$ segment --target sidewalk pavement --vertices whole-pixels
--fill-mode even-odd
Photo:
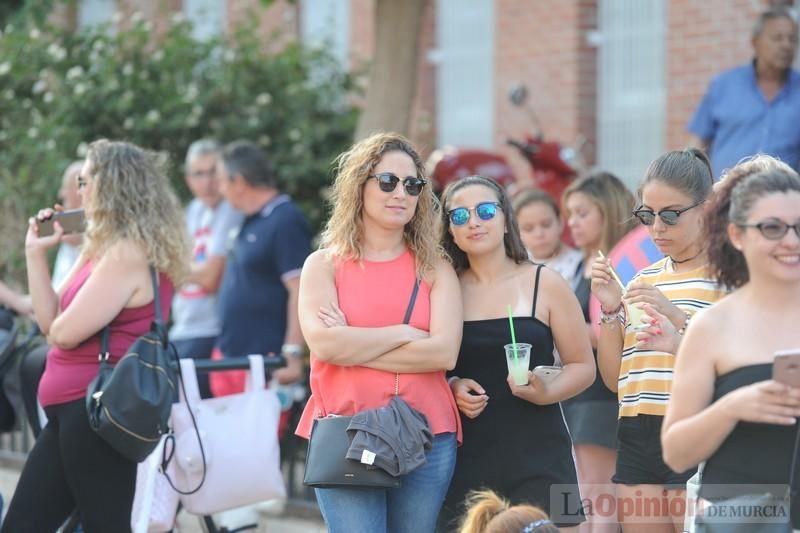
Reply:
[[[248,530],[258,533],[323,533],[327,532],[316,508],[304,505],[298,505],[288,501],[283,510],[281,505],[276,506],[268,504],[260,505],[259,516],[259,528],[255,530]],[[4,462],[0,462],[0,490],[6,505],[10,502],[19,477],[20,471],[17,467]],[[178,517],[176,533],[207,533],[199,518],[182,511]]]

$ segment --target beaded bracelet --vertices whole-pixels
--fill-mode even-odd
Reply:
[[[692,316],[688,313],[686,313],[686,318],[682,327],[678,330],[678,334],[682,336],[683,336],[690,322]]]

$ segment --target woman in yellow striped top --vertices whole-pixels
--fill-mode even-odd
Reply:
[[[685,483],[694,472],[675,473],[663,462],[660,441],[660,431],[669,398],[677,343],[692,315],[709,306],[724,294],[709,274],[703,228],[704,203],[712,192],[713,178],[708,159],[700,150],[689,149],[666,153],[651,163],[638,190],[640,205],[633,214],[648,230],[655,244],[666,257],[639,272],[624,291],[614,280],[608,261],[600,257],[594,262],[592,274],[592,292],[601,304],[602,314],[600,336],[598,343],[598,366],[604,381],[610,389],[617,390],[620,407],[617,435],[618,451],[616,470],[613,480],[617,485],[618,511],[625,505],[638,510],[628,516],[620,516],[625,532],[672,533],[682,531],[684,510],[681,505],[645,510],[645,501],[657,501],[667,495],[668,502],[683,498]]]

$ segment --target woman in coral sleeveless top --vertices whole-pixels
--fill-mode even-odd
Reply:
[[[397,134],[377,134],[358,143],[340,157],[332,196],[333,212],[323,235],[322,248],[308,258],[301,274],[299,311],[302,330],[311,352],[311,395],[296,433],[308,439],[314,419],[331,414],[350,415],[386,405],[395,392],[396,375],[399,379],[399,396],[426,417],[434,436],[431,449],[425,454],[426,462],[403,477],[400,489],[327,488],[315,490],[326,525],[331,533],[432,532],[453,471],[460,430],[457,410],[444,373],[454,367],[461,338],[462,314],[460,293],[455,273],[438,245],[438,204],[424,177],[423,162],[407,140]],[[408,324],[402,323],[417,278],[421,283]]]

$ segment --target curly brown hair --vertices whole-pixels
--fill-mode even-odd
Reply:
[[[722,285],[730,289],[738,288],[749,281],[749,271],[743,254],[732,245],[728,236],[728,224],[745,224],[750,211],[757,200],[768,194],[795,191],[800,192],[800,179],[795,171],[785,163],[771,156],[761,154],[738,164],[727,172],[716,186],[711,205],[706,214],[705,222],[707,243],[709,243],[708,254],[711,273]]]
[[[364,226],[362,217],[364,185],[385,154],[395,151],[404,152],[413,160],[418,178],[425,179],[425,167],[418,153],[406,138],[396,133],[378,133],[355,144],[335,160],[337,170],[330,199],[333,210],[321,237],[322,248],[327,249],[333,256],[348,260],[360,260],[362,256],[361,242],[364,236]],[[426,184],[418,197],[415,213],[404,229],[405,243],[415,256],[418,274],[422,275],[432,269],[438,257],[446,257],[438,241],[440,205],[430,186]]]

